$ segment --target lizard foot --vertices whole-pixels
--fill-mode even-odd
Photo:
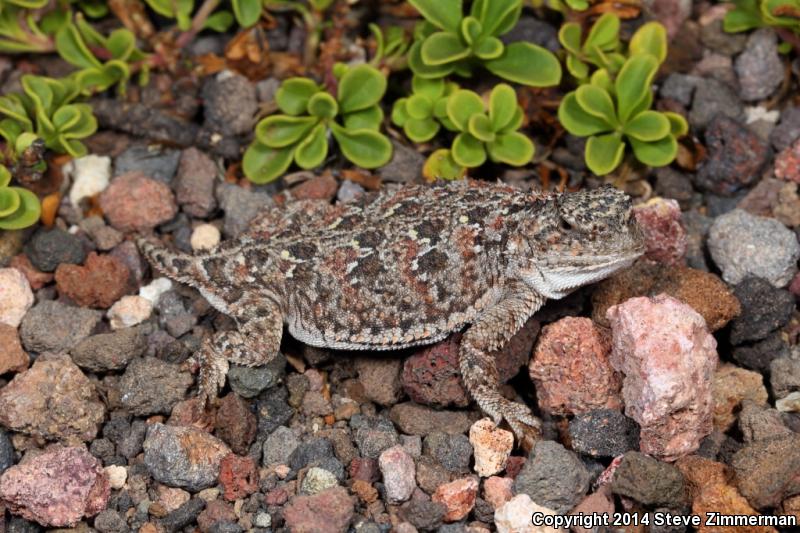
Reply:
[[[202,404],[204,406],[217,397],[219,391],[224,387],[226,378],[229,368],[229,364],[225,357],[221,356],[204,346],[203,352],[199,358],[199,389],[198,393]]]
[[[513,432],[519,445],[525,450],[529,450],[535,442],[541,438],[541,421],[531,413],[529,409],[523,404],[502,398],[490,414],[498,425],[505,420]]]

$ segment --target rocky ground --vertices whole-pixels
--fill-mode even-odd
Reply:
[[[0,500],[6,511],[2,527],[16,533],[68,527],[111,533],[285,531],[308,532],[551,532],[551,528],[530,526],[531,514],[630,513],[640,524],[619,524],[618,531],[682,532],[688,528],[640,523],[659,514],[800,515],[800,274],[800,106],[794,92],[800,63],[778,53],[778,38],[771,29],[736,35],[721,31],[721,13],[706,5],[662,19],[675,35],[668,61],[657,81],[657,107],[683,112],[691,124],[696,162],[654,170],[638,183],[636,215],[647,237],[648,254],[628,271],[544,307],[497,357],[507,396],[525,400],[545,421],[545,435],[531,450],[515,448],[512,433],[484,418],[469,399],[457,373],[458,334],[432,347],[398,353],[354,354],[315,349],[286,338],[279,359],[261,368],[232,367],[221,398],[204,411],[195,396],[197,367],[190,358],[205,336],[231,325],[194,290],[154,276],[129,238],[152,231],[181,251],[201,251],[242,232],[256,213],[297,198],[347,202],[385,182],[419,182],[424,156],[396,141],[394,161],[375,174],[333,169],[317,174],[298,172],[272,185],[255,187],[225,171],[222,158],[235,159],[245,145],[255,111],[273,100],[277,79],[254,80],[227,72],[188,83],[157,75],[128,107],[108,96],[93,102],[103,129],[87,141],[92,154],[63,166],[63,200],[52,225],[0,234]],[[571,138],[552,153],[576,187],[585,185],[581,142]],[[20,66],[0,57],[0,94],[19,87]],[[539,187],[536,171],[513,171],[501,177],[524,187]],[[222,47],[224,36],[198,39],[189,54]],[[285,29],[270,34],[272,49],[297,47]],[[773,527],[700,528],[704,532],[771,532]],[[166,107],[200,119],[185,123],[163,112]],[[531,22],[540,36],[557,28]],[[58,69],[44,60],[35,68]]]

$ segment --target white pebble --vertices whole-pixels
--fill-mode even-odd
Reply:
[[[474,423],[470,428],[469,439],[473,447],[475,460],[474,470],[482,477],[489,477],[503,470],[512,451],[514,439],[512,433],[503,429],[497,428],[495,423],[489,418],[484,418]]]
[[[64,168],[65,173],[72,177],[73,183],[69,195],[70,200],[73,206],[77,206],[82,198],[94,196],[107,188],[109,184],[111,173],[111,158],[107,156],[99,156],[90,154],[67,163]]]
[[[781,412],[800,412],[800,391],[796,391],[789,394],[785,397],[776,401],[776,409]]]
[[[111,465],[104,468],[104,469],[109,480],[110,487],[115,490],[119,490],[123,488],[127,479],[127,470],[125,467],[117,465]]]
[[[112,305],[107,314],[110,321],[111,328],[115,330],[136,325],[149,318],[154,304],[149,300],[141,296],[133,295],[126,295]]]
[[[260,512],[255,515],[254,521],[254,525],[259,528],[270,528],[272,519],[270,514],[265,512]]]
[[[161,295],[172,288],[172,282],[169,278],[163,277],[155,279],[149,284],[140,288],[138,295],[150,301],[152,305],[156,305]]]
[[[23,318],[34,302],[34,297],[29,282],[22,272],[14,268],[4,268],[0,270],[0,322],[15,328],[19,326]]]
[[[218,228],[211,224],[201,224],[194,229],[190,239],[190,243],[193,250],[198,251],[206,251],[211,249],[217,245],[220,241],[221,236]]]
[[[531,523],[534,512],[538,515],[557,515],[554,511],[536,504],[528,495],[523,493],[516,496],[495,511],[494,518],[495,523],[498,533],[548,533],[565,532],[569,530],[565,529],[558,529],[546,526],[535,526]]]

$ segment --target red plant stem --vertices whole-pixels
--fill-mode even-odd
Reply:
[[[177,38],[175,43],[177,48],[183,48],[191,42],[200,30],[207,19],[218,5],[221,0],[205,0],[193,18],[190,29],[188,31],[184,32]]]

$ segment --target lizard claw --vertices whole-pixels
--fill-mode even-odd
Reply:
[[[498,418],[506,421],[515,435],[517,443],[524,449],[528,451],[536,441],[540,439],[541,435],[541,421],[531,413],[529,409],[522,404],[504,399],[498,407],[495,419],[498,423]]]
[[[199,394],[202,405],[204,406],[217,397],[220,390],[224,387],[226,377],[229,367],[228,361],[223,357],[206,352],[204,357],[199,358],[200,365],[199,372]]]

